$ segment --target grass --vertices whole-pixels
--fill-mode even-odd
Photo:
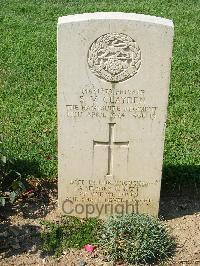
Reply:
[[[5,135],[4,144],[9,156],[16,159],[16,170],[29,175],[53,177],[57,176],[57,155],[56,148],[57,144],[56,125],[56,26],[58,17],[64,15],[87,12],[106,11],[134,12],[165,17],[173,20],[175,25],[175,33],[168,116],[166,135],[164,164],[165,168],[165,176],[168,181],[172,180],[180,183],[186,181],[195,182],[200,179],[199,174],[198,136],[199,122],[199,79],[200,73],[199,48],[200,38],[198,32],[199,27],[198,22],[200,18],[200,2],[196,0],[148,0],[103,0],[81,0],[77,1],[57,0],[0,0],[0,29],[1,33],[0,46],[0,84],[1,126],[0,130]]]

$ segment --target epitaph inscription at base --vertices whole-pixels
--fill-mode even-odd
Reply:
[[[94,216],[103,218],[112,214],[131,213],[148,213],[154,215],[158,215],[163,155],[164,136],[167,108],[173,33],[173,24],[170,20],[137,14],[111,13],[96,13],[70,16],[59,18],[58,27],[58,135],[59,207],[65,214],[86,217]]]

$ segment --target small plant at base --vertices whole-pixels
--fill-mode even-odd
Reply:
[[[21,179],[21,174],[16,171],[12,169],[12,161],[6,158],[3,151],[3,137],[1,133],[0,136],[0,206],[5,206],[7,200],[9,200],[12,204],[18,196],[23,193],[26,189]]]
[[[43,241],[43,251],[54,252],[56,257],[59,257],[65,249],[70,248],[82,248],[88,244],[95,244],[97,241],[97,231],[100,225],[96,218],[80,219],[74,217],[68,216],[64,216],[60,223],[55,223],[44,221],[40,222],[43,226],[43,230],[41,233],[41,237]]]
[[[148,264],[153,263],[160,262],[165,260],[172,255],[175,249],[175,243],[174,239],[170,236],[164,227],[159,220],[153,217],[143,214],[127,214],[123,216],[112,216],[104,223],[99,241],[99,243],[109,254],[111,259],[115,261],[122,260],[129,263],[140,264]]]

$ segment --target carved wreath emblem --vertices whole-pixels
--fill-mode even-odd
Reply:
[[[98,76],[98,77],[102,78],[107,81],[114,82],[118,82],[123,81],[135,75],[138,71],[140,67],[141,63],[141,52],[139,47],[134,40],[130,37],[124,34],[120,33],[109,33],[101,36],[93,42],[89,49],[88,54],[88,64],[92,72]]]

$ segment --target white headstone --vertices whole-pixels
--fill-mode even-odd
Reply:
[[[59,18],[58,25],[58,134],[59,206],[65,214],[83,217],[97,216],[102,218],[111,214],[132,212],[158,215],[163,155],[165,124],[166,120],[173,36],[173,21],[161,18],[137,14],[115,13],[95,13],[90,14],[71,15]]]

